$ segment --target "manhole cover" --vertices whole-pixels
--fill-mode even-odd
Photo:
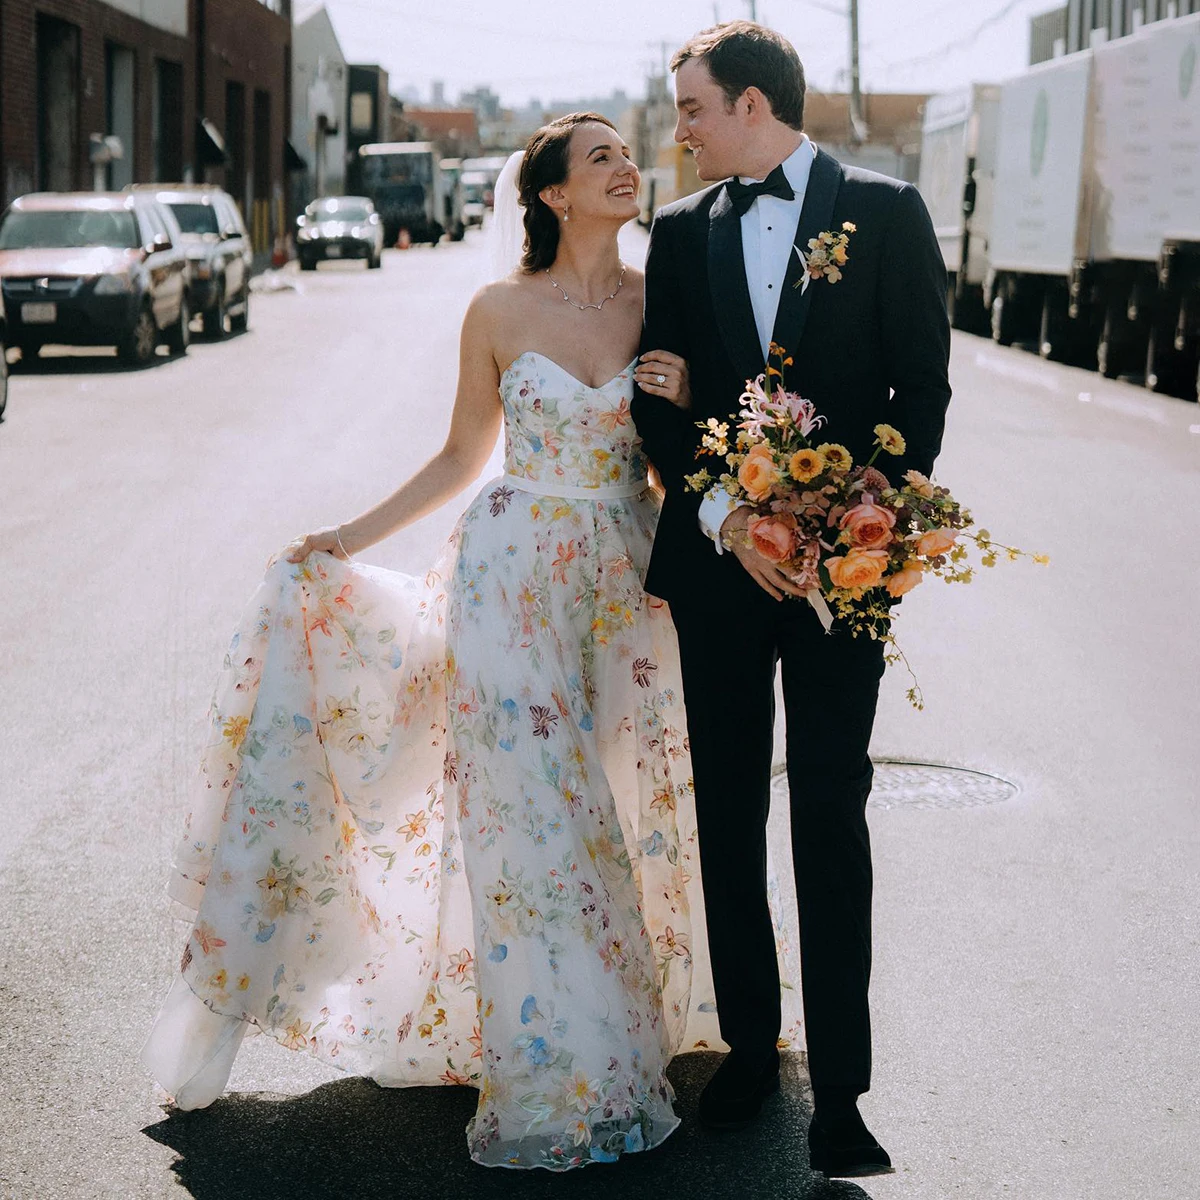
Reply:
[[[874,761],[875,772],[869,807],[887,810],[901,808],[936,810],[971,808],[1006,802],[1016,797],[1019,792],[1017,785],[1000,777],[968,769],[937,764],[883,759]],[[772,781],[772,792],[785,799],[788,793],[786,773],[781,768]]]

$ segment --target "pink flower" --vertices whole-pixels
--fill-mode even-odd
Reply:
[[[923,497],[931,499],[934,497],[934,488],[932,482],[922,473],[914,469],[910,469],[905,474],[904,478],[911,488]]]
[[[952,548],[958,535],[956,530],[941,528],[935,528],[923,534],[917,539],[916,548],[918,554],[924,557],[935,557],[945,553]]]
[[[884,585],[890,596],[897,598],[910,591],[922,582],[924,573],[919,564],[909,563],[900,571],[888,577],[885,581]]]
[[[826,418],[817,414],[812,402],[801,397],[795,393],[783,393],[788,414],[802,435],[806,438],[817,428],[825,422]]]
[[[793,554],[796,544],[796,520],[790,513],[782,513],[771,516],[759,517],[751,520],[746,527],[755,549],[765,558],[776,563],[784,561]]]
[[[878,550],[886,547],[892,542],[896,516],[892,510],[872,503],[861,503],[844,514],[839,523],[839,527],[848,537],[851,545],[863,550]]]

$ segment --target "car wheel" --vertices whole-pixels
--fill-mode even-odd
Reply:
[[[7,402],[9,375],[4,343],[0,341],[0,421],[3,420]]]
[[[225,282],[222,278],[216,282],[216,300],[213,307],[203,313],[202,320],[205,335],[212,338],[220,338],[225,336],[227,315],[225,295]]]
[[[158,338],[157,327],[148,301],[139,310],[134,324],[122,340],[118,347],[119,358],[128,366],[146,366],[154,357]]]
[[[179,316],[176,322],[165,331],[165,340],[171,355],[183,355],[187,353],[190,342],[190,321],[191,317],[190,306],[186,293],[181,299]]]
[[[244,285],[239,301],[240,307],[238,313],[230,315],[230,327],[234,333],[245,333],[249,327],[250,288],[248,282]]]

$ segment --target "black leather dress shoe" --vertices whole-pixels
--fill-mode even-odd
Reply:
[[[759,1115],[766,1099],[779,1089],[780,1063],[778,1052],[773,1050],[768,1055],[750,1056],[733,1051],[728,1054],[702,1092],[698,1107],[699,1121],[711,1130],[738,1130],[750,1125]]]
[[[815,1112],[809,1126],[808,1137],[811,1170],[833,1178],[854,1178],[893,1173],[890,1157],[866,1127],[856,1107],[852,1106],[849,1110],[839,1112],[833,1117],[824,1117],[820,1111]]]

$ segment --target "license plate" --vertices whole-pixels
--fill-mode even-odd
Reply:
[[[342,247],[339,245],[331,245],[327,247],[327,256],[331,258],[337,258],[342,256]]]
[[[42,302],[34,303],[23,303],[21,310],[22,322],[28,324],[54,324],[57,319],[57,305],[53,302]]]

